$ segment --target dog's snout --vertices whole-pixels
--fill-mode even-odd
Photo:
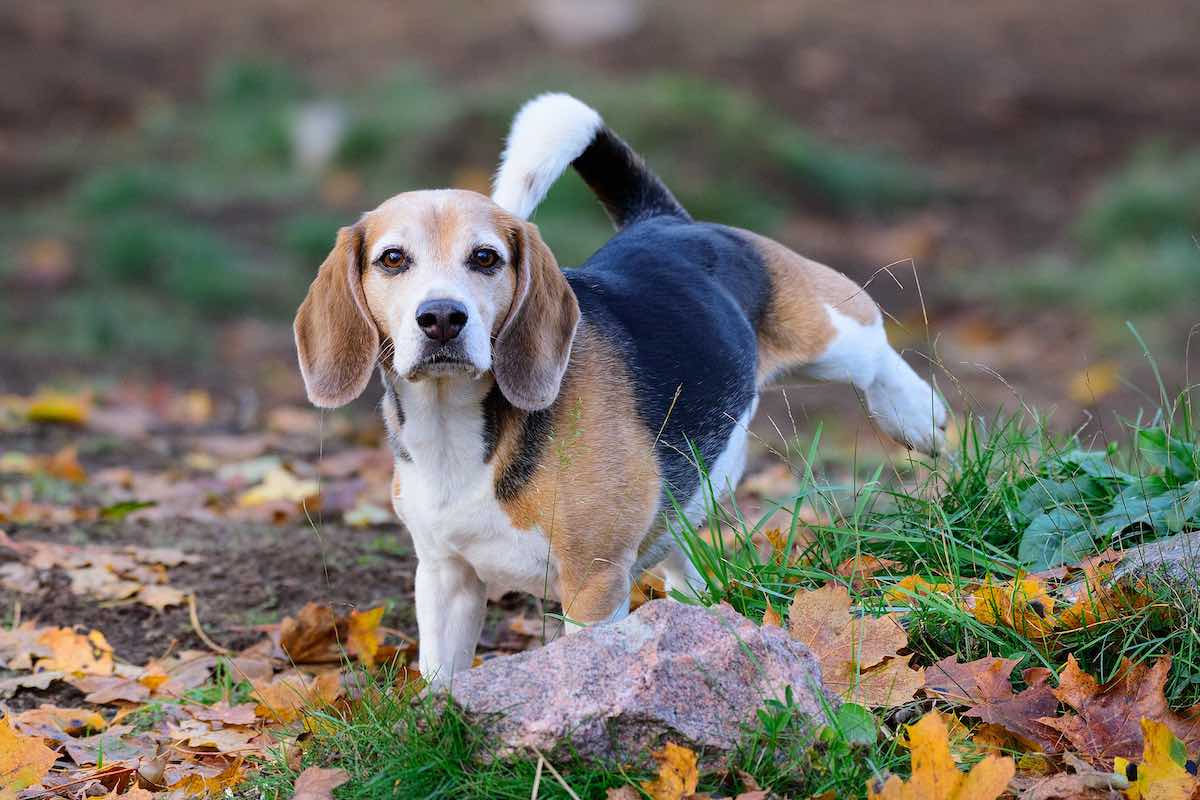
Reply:
[[[465,305],[454,300],[436,299],[422,302],[417,310],[416,320],[418,325],[428,338],[443,344],[457,337],[466,325],[468,320],[468,315]]]

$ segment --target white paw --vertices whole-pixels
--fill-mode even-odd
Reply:
[[[867,405],[872,417],[883,431],[905,446],[932,455],[941,451],[944,447],[947,410],[944,404],[927,382],[919,377],[894,351],[885,368],[881,370],[876,379],[865,391]]]

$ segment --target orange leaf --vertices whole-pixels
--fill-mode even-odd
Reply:
[[[914,670],[908,667],[909,656],[900,656],[899,651],[907,646],[907,635],[897,619],[891,615],[876,617],[852,615],[849,593],[844,587],[831,583],[819,589],[795,594],[789,613],[789,633],[812,651],[820,663],[824,682],[831,690],[845,698],[868,706],[891,706],[909,700],[924,683],[923,670]]]
[[[300,773],[294,784],[294,792],[292,800],[331,800],[333,789],[348,781],[349,777],[345,770],[339,769],[330,769],[311,766]]]
[[[979,588],[974,596],[974,615],[977,620],[988,625],[1003,625],[1029,638],[1042,639],[1049,635],[1054,626],[1053,617],[1054,601],[1038,578],[1026,577],[1018,580],[1000,585],[993,584],[989,581]]]
[[[1006,789],[1015,772],[1013,759],[989,756],[978,763],[967,774],[959,771],[950,753],[947,726],[941,714],[933,710],[915,724],[908,727],[908,738],[912,751],[912,775],[907,783],[893,774],[881,787],[868,783],[868,798],[882,800],[996,800]]]
[[[37,665],[38,670],[53,670],[66,672],[105,676],[113,673],[114,666],[111,646],[100,632],[94,630],[85,636],[68,628],[49,629],[39,637],[39,643],[50,650],[50,656],[40,660]]]
[[[652,753],[659,764],[659,774],[654,780],[642,782],[642,789],[654,800],[682,800],[695,793],[698,782],[697,756],[691,749],[667,742],[662,750]]]
[[[16,797],[17,792],[41,781],[57,759],[57,753],[45,746],[40,737],[26,736],[16,732],[11,726],[7,717],[0,718],[0,800],[11,800]]]
[[[367,668],[374,666],[375,658],[380,646],[380,638],[379,629],[384,611],[383,606],[362,612],[352,609],[349,619],[349,626],[347,648],[350,653],[357,656]]]

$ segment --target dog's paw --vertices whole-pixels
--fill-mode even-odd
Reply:
[[[945,430],[948,414],[945,404],[928,383],[918,375],[895,353],[894,358],[865,392],[867,404],[872,417],[883,431],[906,447],[932,455],[942,452],[945,444]]]

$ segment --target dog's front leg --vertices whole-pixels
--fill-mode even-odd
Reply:
[[[419,652],[419,665],[422,676],[432,687],[448,687],[454,673],[470,668],[483,624],[486,608],[486,587],[469,564],[456,558],[419,559],[415,580],[415,600],[420,639]]]

